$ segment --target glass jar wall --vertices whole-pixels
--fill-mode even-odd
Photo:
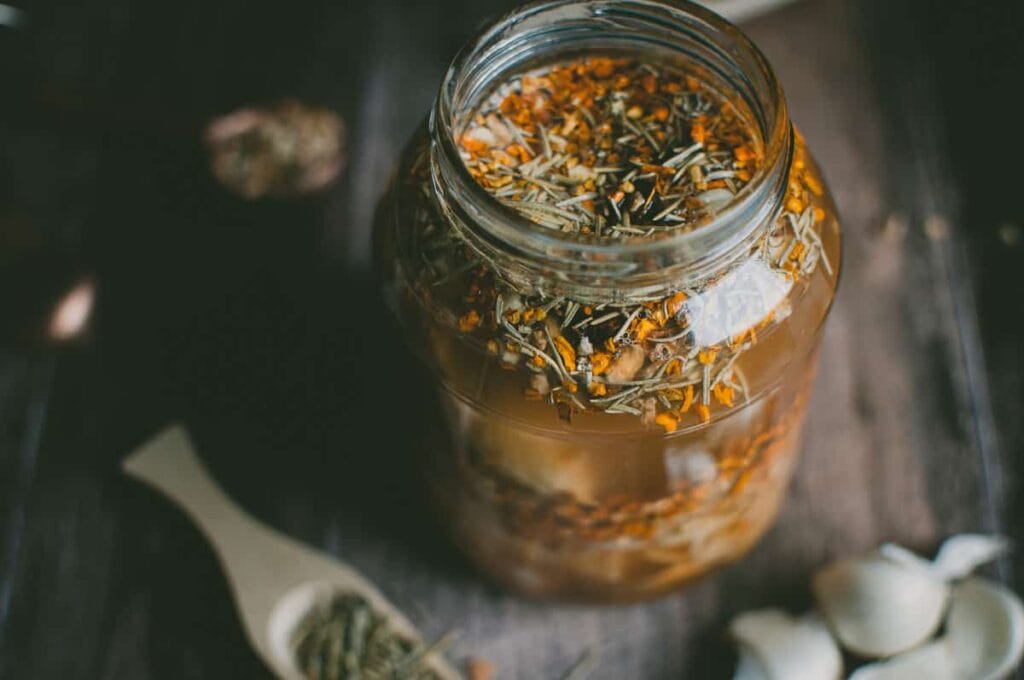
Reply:
[[[432,375],[444,418],[438,443],[425,447],[426,483],[457,543],[489,576],[515,590],[538,596],[610,601],[634,600],[667,591],[745,553],[773,522],[795,463],[821,328],[836,289],[841,237],[832,202],[802,139],[792,130],[781,91],[762,55],[737,29],[700,7],[685,3],[560,1],[531,4],[497,21],[468,44],[451,65],[429,119],[407,148],[377,215],[377,252],[387,298],[412,348]]]

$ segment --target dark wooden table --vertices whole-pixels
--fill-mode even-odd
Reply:
[[[456,626],[462,634],[454,656],[479,655],[498,665],[501,678],[554,679],[587,647],[596,655],[594,678],[726,678],[734,660],[723,626],[739,610],[773,604],[797,611],[809,605],[808,574],[829,560],[891,539],[928,551],[944,536],[959,531],[1001,532],[1021,540],[1024,250],[1019,89],[1024,11],[1018,2],[928,3],[921,0],[806,0],[745,25],[776,67],[797,121],[823,165],[843,218],[846,248],[841,292],[828,324],[802,461],[780,522],[748,558],[680,594],[642,605],[602,608],[536,603],[497,592],[465,567],[427,520],[404,454],[413,435],[384,397],[401,373],[400,348],[387,333],[368,267],[369,226],[375,201],[403,142],[428,106],[446,62],[475,25],[506,3],[481,0],[274,3],[104,0],[91,3],[37,3],[22,34],[0,28],[0,72],[5,76],[0,133],[0,207],[16,204],[61,252],[98,277],[100,301],[88,341],[61,351],[5,350],[0,360],[0,677],[14,680],[61,678],[259,678],[268,675],[244,643],[222,576],[209,548],[176,509],[116,471],[120,458],[171,418],[186,421],[221,483],[255,516],[355,563],[432,635]],[[338,185],[323,199],[246,203],[227,196],[210,179],[197,135],[205,119],[240,105],[292,94],[336,108],[350,124],[349,165]],[[990,573],[1021,588],[1020,553],[995,564]]]

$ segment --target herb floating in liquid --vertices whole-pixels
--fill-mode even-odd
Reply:
[[[712,420],[712,409],[730,410],[751,397],[738,358],[787,317],[786,293],[800,282],[806,283],[821,263],[828,276],[835,276],[819,233],[827,215],[819,200],[824,191],[814,174],[799,134],[782,214],[752,248],[752,255],[765,266],[741,267],[662,298],[624,302],[574,300],[515,288],[490,263],[482,261],[430,207],[425,154],[414,165],[414,174],[424,183],[417,212],[424,292],[437,298],[441,317],[451,308],[440,299],[457,295],[463,307],[449,322],[472,342],[479,342],[505,369],[526,371],[524,398],[554,403],[563,420],[585,410],[632,415],[667,432]],[[491,195],[536,224],[586,240],[608,243],[662,238],[700,228],[754,177],[763,159],[762,144],[751,125],[733,105],[692,74],[632,59],[593,57],[556,65],[511,78],[484,102],[458,139],[466,169]]]
[[[440,649],[451,640],[447,635],[432,646],[420,645],[400,635],[391,628],[387,619],[372,608],[366,600],[358,595],[341,593],[334,596],[328,604],[315,607],[302,619],[290,638],[297,664],[303,675],[311,680],[439,680],[439,675],[424,667],[424,661],[428,655]]]
[[[701,86],[697,78],[630,59],[590,58],[519,76],[503,86],[485,102],[460,140],[465,164],[474,178],[500,201],[538,224],[561,231],[601,237],[651,237],[661,233],[689,230],[727,201],[753,176],[761,156],[747,124],[732,105]]]

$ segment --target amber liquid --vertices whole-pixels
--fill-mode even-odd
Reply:
[[[735,362],[748,383],[747,395],[731,408],[715,410],[709,423],[692,422],[670,434],[631,415],[586,411],[565,419],[551,404],[524,399],[524,376],[521,370],[505,370],[487,352],[458,332],[412,290],[397,286],[399,311],[412,342],[439,378],[439,398],[446,421],[429,441],[425,463],[427,484],[457,544],[484,573],[508,588],[534,596],[599,601],[628,601],[651,597],[676,588],[746,553],[773,523],[798,457],[801,428],[813,376],[818,335],[834,294],[839,258],[839,231],[828,196],[814,200],[827,214],[816,228],[833,271],[819,266],[763,312],[778,319],[758,332],[758,341]],[[458,299],[458,287],[433,291],[434,300]]]

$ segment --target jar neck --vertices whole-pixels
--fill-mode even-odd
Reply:
[[[688,2],[637,0],[551,0],[529,4],[502,17],[482,31],[462,49],[448,69],[430,117],[431,177],[436,208],[458,233],[502,277],[524,294],[567,297],[587,303],[620,302],[654,299],[680,289],[691,288],[725,270],[745,256],[782,211],[792,156],[793,135],[782,91],[763,55],[739,30],[714,13]],[[640,239],[610,241],[555,232],[531,221],[498,201],[473,179],[462,160],[457,142],[481,102],[500,84],[526,71],[582,54],[611,52],[692,65],[707,76],[710,86],[745,113],[764,158],[751,180],[725,205],[695,229],[654,240]]]

